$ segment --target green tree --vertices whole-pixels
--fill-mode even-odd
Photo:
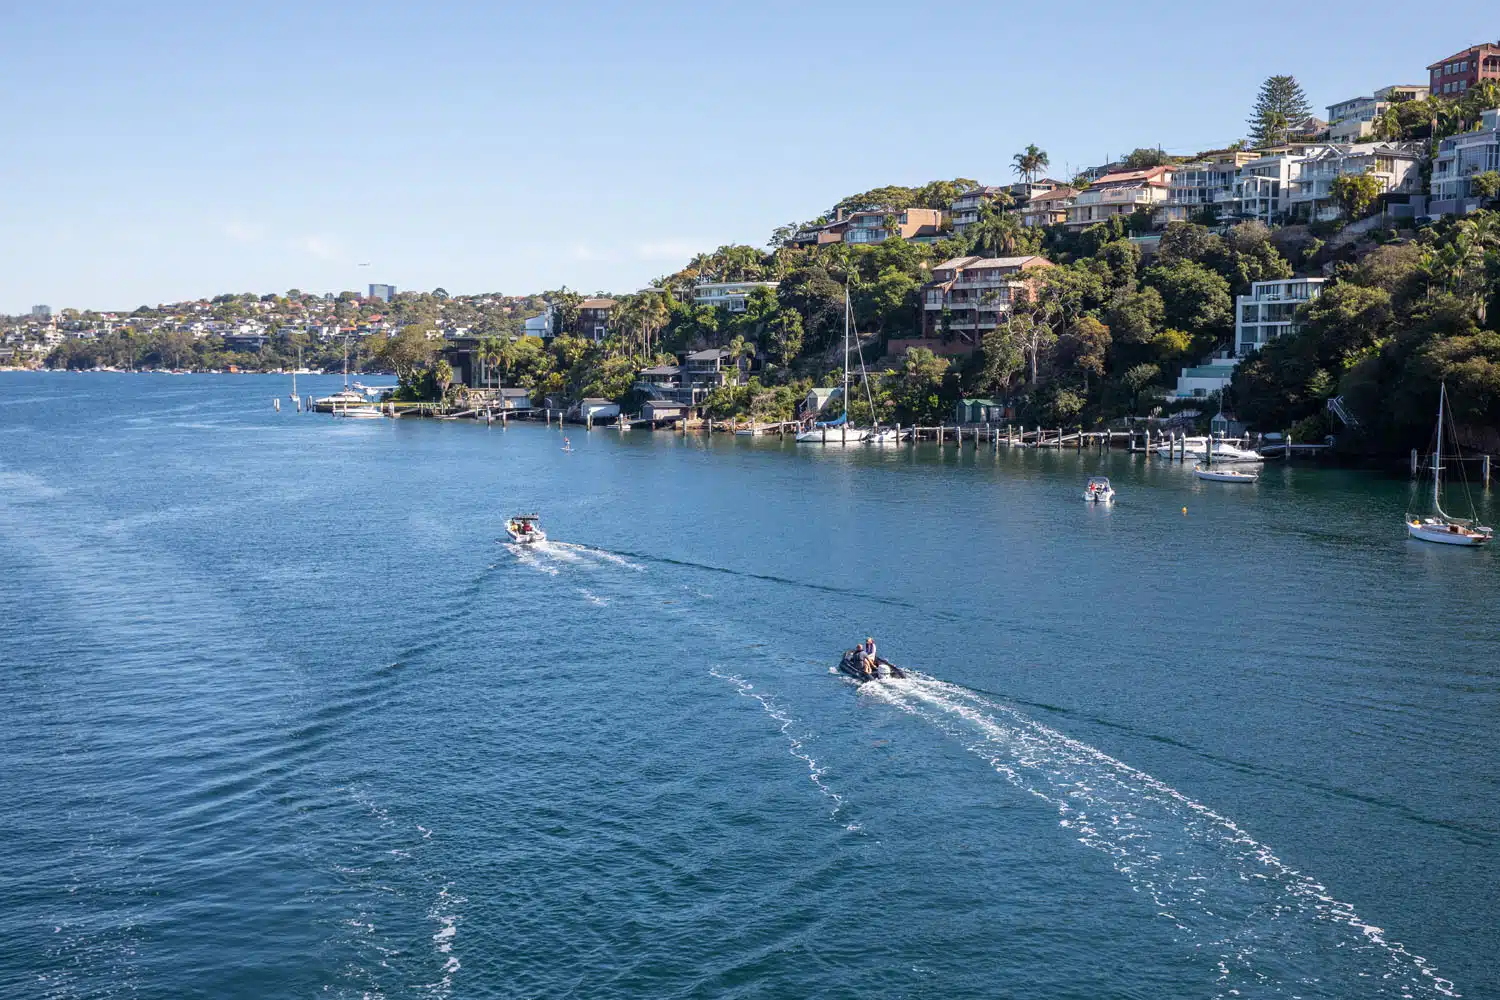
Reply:
[[[1333,179],[1330,188],[1330,193],[1351,219],[1363,218],[1383,192],[1381,183],[1373,174],[1364,173],[1355,175],[1342,175]]]
[[[1125,157],[1123,163],[1126,168],[1133,170],[1142,170],[1164,165],[1170,163],[1172,159],[1159,149],[1145,148],[1137,148]]]
[[[1132,393],[1132,408],[1139,410],[1139,398],[1142,391],[1156,380],[1160,373],[1160,369],[1158,365],[1151,363],[1142,363],[1131,367],[1123,374],[1124,382],[1130,389]]]
[[[771,323],[771,355],[780,365],[789,366],[801,352],[804,334],[801,315],[794,309],[779,307]]]
[[[1492,202],[1500,198],[1500,172],[1491,170],[1477,173],[1471,176],[1469,183],[1471,195],[1478,198],[1483,202]]]
[[[1232,303],[1228,282],[1217,273],[1199,264],[1183,262],[1178,264],[1152,267],[1145,272],[1145,281],[1159,291],[1165,306],[1166,320],[1171,326],[1197,333],[1221,333],[1232,325]]]
[[[912,424],[935,423],[943,419],[947,410],[945,384],[949,367],[949,361],[924,348],[915,348],[908,351],[893,394],[896,420]]]
[[[1047,153],[1034,144],[1029,144],[1023,151],[1013,156],[1013,172],[1029,183],[1034,182],[1038,174],[1051,163]]]
[[[1275,75],[1266,79],[1262,85],[1248,121],[1252,146],[1265,147],[1285,143],[1289,138],[1292,129],[1311,115],[1311,106],[1299,84],[1291,75]]]

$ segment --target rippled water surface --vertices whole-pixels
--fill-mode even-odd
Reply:
[[[1500,996],[1499,553],[1452,550],[1403,538],[1407,484],[1353,473],[1276,465],[1253,487],[1198,483],[1179,465],[1132,456],[922,448],[836,450],[763,440],[568,429],[572,454],[556,428],[422,421],[346,421],[270,409],[284,378],[0,374],[0,995],[22,997],[1030,997],[1047,998]],[[857,689],[830,671],[841,647],[870,633],[914,678]],[[504,514],[537,508],[553,541],[530,551],[500,544]],[[1078,499],[1085,477],[1104,472],[1121,494],[1107,510]]]

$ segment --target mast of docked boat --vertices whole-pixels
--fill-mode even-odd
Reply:
[[[843,347],[843,386],[842,390],[843,404],[843,426],[847,428],[848,420],[848,395],[849,373],[848,351],[851,307],[848,275],[846,272],[846,296],[844,320]]]
[[[299,345],[297,364],[292,373],[292,396],[293,400],[298,399],[297,384],[297,369],[301,368],[302,360],[302,352]]]
[[[1433,490],[1433,503],[1435,512],[1446,520],[1447,516],[1442,510],[1440,503],[1441,489],[1441,465],[1442,443],[1444,432],[1444,424],[1446,385],[1444,381],[1440,386],[1440,397],[1437,426],[1436,441],[1433,464],[1434,477]]]

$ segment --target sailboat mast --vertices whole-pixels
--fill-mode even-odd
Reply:
[[[1442,441],[1444,430],[1444,418],[1446,387],[1444,383],[1440,383],[1440,399],[1437,428],[1436,445],[1434,456],[1434,471],[1433,502],[1435,510],[1441,512],[1440,501]]]
[[[846,280],[846,297],[844,323],[843,352],[843,411],[844,423],[847,424],[848,412],[848,392],[849,376],[848,353],[850,317],[851,308],[848,285]]]

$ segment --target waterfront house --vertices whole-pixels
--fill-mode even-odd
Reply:
[[[1081,229],[1116,216],[1129,215],[1139,210],[1150,212],[1168,200],[1174,167],[1158,166],[1150,169],[1118,172],[1104,175],[1080,193],[1067,211],[1066,225],[1070,228]]]
[[[899,211],[881,209],[852,212],[846,217],[847,227],[843,234],[843,241],[850,244],[868,244],[879,243],[893,237],[916,242],[933,242],[942,236],[946,213],[942,210],[912,207]]]
[[[1224,350],[1201,365],[1184,368],[1178,378],[1174,389],[1164,395],[1169,400],[1202,399],[1220,393],[1229,385],[1240,359]]]
[[[1337,218],[1343,211],[1332,196],[1333,180],[1342,176],[1370,175],[1376,179],[1383,195],[1415,195],[1421,192],[1421,165],[1423,157],[1420,143],[1375,142],[1351,145],[1328,144],[1312,147],[1292,164],[1288,192],[1288,204],[1291,212],[1298,217],[1312,220]]]
[[[1431,215],[1453,214],[1463,215],[1479,207],[1479,199],[1471,192],[1470,181],[1474,174],[1489,171],[1500,171],[1500,108],[1483,112],[1480,130],[1448,137],[1440,141],[1431,176],[1432,200],[1427,208]]]
[[[1235,353],[1237,358],[1242,358],[1277,337],[1295,333],[1301,328],[1296,313],[1300,306],[1318,297],[1327,281],[1323,278],[1292,278],[1252,282],[1250,293],[1236,297]]]
[[[744,358],[730,363],[728,350],[712,348],[687,354],[683,359],[681,370],[681,379],[684,385],[697,389],[708,390],[724,385],[737,385],[745,363]]]
[[[634,388],[645,393],[658,393],[677,389],[680,385],[681,369],[680,365],[660,365],[642,369],[638,374]]]
[[[1023,226],[1031,228],[1043,227],[1065,222],[1067,218],[1067,211],[1075,203],[1079,192],[1072,187],[1060,186],[1044,191],[1039,191],[1026,202],[1020,210],[1020,219]]]
[[[611,298],[586,298],[579,303],[577,320],[575,330],[578,336],[598,342],[607,338],[609,320],[616,301]]]
[[[1298,145],[1261,151],[1262,155],[1241,166],[1235,178],[1232,201],[1228,203],[1233,209],[1232,214],[1241,218],[1257,219],[1271,226],[1285,218],[1290,208],[1291,179],[1296,165],[1301,161],[1306,147]]]
[[[898,354],[913,347],[924,347],[944,354],[968,354],[978,347],[984,334],[992,330],[1012,311],[1014,304],[1029,292],[1032,278],[1027,274],[1053,265],[1045,258],[1034,255],[1000,258],[984,258],[973,256],[950,259],[934,266],[931,281],[922,289],[923,303],[922,339],[892,340],[887,347],[890,354]]]
[[[1430,90],[1433,95],[1452,98],[1464,94],[1469,89],[1485,81],[1500,82],[1500,41],[1493,44],[1486,42],[1477,44],[1428,66]]]
[[[739,281],[737,282],[706,282],[695,285],[692,291],[692,299],[695,305],[723,308],[732,313],[745,312],[748,299],[756,288],[765,288],[774,293],[779,283],[775,281]]]

